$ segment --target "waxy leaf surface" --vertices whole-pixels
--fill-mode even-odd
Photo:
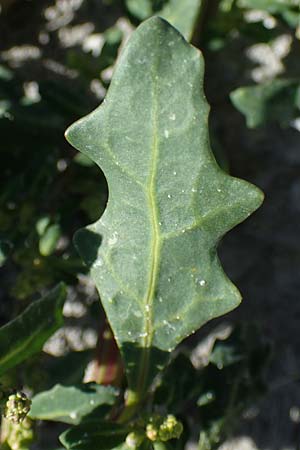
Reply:
[[[66,133],[67,139],[77,148],[96,162],[106,174],[109,190],[109,198],[106,210],[100,220],[78,233],[75,242],[83,258],[90,267],[92,276],[98,289],[109,320],[124,358],[130,386],[141,394],[145,391],[158,369],[166,363],[168,353],[181,341],[209,320],[235,308],[240,302],[240,294],[224,273],[216,253],[217,243],[226,232],[250,215],[262,203],[262,193],[255,187],[244,181],[229,176],[219,168],[210,149],[208,131],[208,107],[203,90],[204,61],[200,52],[186,42],[179,32],[162,19],[155,17],[143,23],[133,34],[117,63],[112,81],[105,100],[102,105],[89,115],[71,126]]]
[[[105,405],[113,405],[119,392],[111,386],[102,386],[95,383],[91,383],[80,386],[70,386],[56,385],[50,390],[39,393],[33,398],[29,416],[34,419],[58,421],[73,424],[79,424],[83,418],[99,407]]]

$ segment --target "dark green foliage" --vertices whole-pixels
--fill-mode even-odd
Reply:
[[[62,326],[63,321],[62,310],[65,299],[65,287],[61,284],[42,298],[32,303],[23,313],[7,324],[0,328],[0,376],[10,369],[28,358],[37,352],[41,351],[43,346],[46,341],[56,330]]]

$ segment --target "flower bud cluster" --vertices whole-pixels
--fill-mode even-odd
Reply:
[[[158,440],[159,430],[163,420],[162,416],[158,415],[154,415],[150,417],[149,422],[146,427],[146,435],[148,439],[154,442]]]
[[[159,429],[158,434],[159,440],[164,441],[162,442],[167,441],[171,439],[176,439],[180,438],[181,435],[183,430],[183,426],[181,422],[180,422],[172,415],[168,415],[164,420],[160,426]]]
[[[144,429],[141,428],[131,432],[127,435],[126,444],[129,449],[138,449],[143,442],[146,438],[153,442],[165,442],[171,439],[177,439],[180,437],[183,430],[183,426],[181,422],[176,419],[174,415],[168,415],[164,417],[157,415],[152,415],[149,419]]]
[[[31,404],[31,400],[21,391],[17,391],[17,392],[9,395],[5,405],[4,404],[3,416],[10,421],[14,423],[20,423],[24,420],[30,409]]]

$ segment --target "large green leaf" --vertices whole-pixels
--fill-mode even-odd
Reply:
[[[58,384],[48,391],[41,392],[32,399],[32,404],[30,413],[30,417],[35,419],[59,421],[71,424],[79,424],[83,417],[87,415],[100,406],[105,405],[113,405],[116,399],[118,392],[115,388],[108,386],[103,386],[92,383],[80,386],[63,386]]]
[[[118,61],[106,99],[102,105],[89,115],[71,126],[66,133],[67,139],[76,147],[96,162],[105,172],[109,189],[109,198],[107,208],[100,220],[78,233],[75,242],[84,260],[89,266],[117,341],[122,351],[131,388],[141,396],[151,381],[152,377],[166,362],[168,354],[180,341],[211,319],[232,310],[240,303],[241,295],[224,273],[216,253],[216,246],[225,233],[248,216],[261,204],[263,196],[258,189],[246,182],[229,176],[218,167],[210,149],[207,123],[209,109],[203,91],[204,62],[200,52],[188,44],[175,29],[162,19],[155,17],[143,23],[132,36]]]
[[[62,326],[63,322],[62,310],[65,297],[65,288],[63,284],[59,285],[42,298],[32,303],[23,313],[7,324],[0,328],[0,377],[5,372],[41,350],[46,341],[56,330]]]

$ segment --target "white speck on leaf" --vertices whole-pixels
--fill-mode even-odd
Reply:
[[[96,267],[101,267],[103,264],[103,260],[100,258],[99,258],[94,262],[93,266]]]
[[[113,233],[112,237],[108,239],[108,245],[110,245],[111,246],[116,244],[118,240],[118,236],[116,232],[114,233]]]

